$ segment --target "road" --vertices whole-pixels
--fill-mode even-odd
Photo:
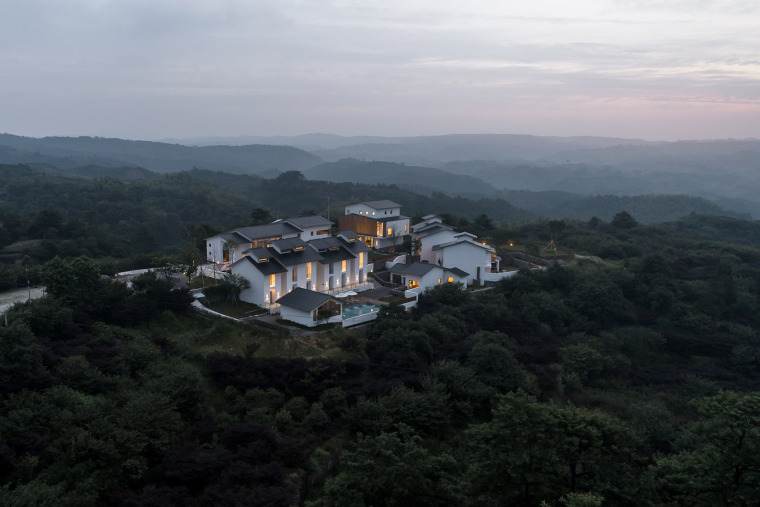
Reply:
[[[30,292],[27,288],[0,293],[0,313],[4,312],[13,305],[18,302],[23,302],[27,301],[31,291],[31,298],[36,299],[40,297],[44,294],[44,288],[40,287],[32,287]]]

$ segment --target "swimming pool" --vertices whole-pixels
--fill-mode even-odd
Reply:
[[[376,313],[382,306],[372,303],[365,302],[359,304],[346,307],[343,308],[342,318],[345,319],[351,318],[371,313]]]

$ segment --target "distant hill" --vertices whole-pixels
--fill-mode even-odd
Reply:
[[[285,171],[306,169],[322,162],[321,158],[302,150],[287,146],[252,145],[240,146],[216,146],[192,147],[175,144],[92,137],[47,137],[42,139],[0,134],[0,163],[13,164],[48,164],[64,169],[94,165],[114,168],[128,166],[140,167],[159,173],[178,172],[197,168],[243,174],[275,175]]]
[[[372,184],[395,184],[402,188],[429,195],[435,192],[442,192],[451,195],[489,195],[494,193],[495,189],[489,184],[471,176],[450,173],[442,170],[428,167],[412,166],[389,162],[367,162],[354,159],[344,159],[336,162],[322,164],[303,172],[308,179],[338,182],[348,182]]]

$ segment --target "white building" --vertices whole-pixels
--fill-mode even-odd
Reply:
[[[410,228],[410,218],[401,214],[401,205],[389,200],[381,200],[353,204],[345,207],[345,216],[338,218],[338,225],[340,230],[351,231],[355,232],[366,245],[378,249],[401,246],[405,236],[409,234]]]
[[[403,285],[406,289],[412,289],[419,293],[423,291],[427,288],[446,283],[460,283],[467,284],[468,274],[460,269],[456,268],[445,268],[441,266],[424,262],[417,262],[410,264],[404,264],[400,263],[394,264],[389,268],[391,282],[399,285]]]
[[[226,266],[241,259],[243,251],[253,248],[267,247],[274,241],[282,239],[298,238],[309,240],[329,237],[332,222],[320,216],[307,216],[282,219],[263,225],[242,227],[227,231],[206,239],[206,258],[208,262],[219,264]]]
[[[279,307],[278,300],[295,289],[301,288],[322,293],[332,293],[350,289],[360,291],[371,289],[373,285],[368,279],[368,273],[373,269],[368,257],[369,248],[348,233],[342,233],[337,237],[322,238],[306,242],[299,238],[290,238],[272,241],[269,247],[252,248],[244,252],[241,258],[230,265],[232,275],[245,277],[252,286],[241,293],[240,299],[275,311]]]

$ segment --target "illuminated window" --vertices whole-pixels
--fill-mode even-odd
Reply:
[[[273,274],[271,275],[270,276],[270,287],[274,287],[276,282],[276,276],[277,275]]]
[[[347,261],[343,259],[341,267],[342,272],[345,272],[347,267]]]
[[[418,281],[410,280],[409,283],[409,289],[413,289],[420,286]]]
[[[375,214],[374,210],[372,213],[373,217]]]
[[[404,227],[404,232],[408,232],[408,224],[405,224]]]
[[[448,277],[447,282],[452,283],[454,282],[454,278],[452,277]]]
[[[308,279],[312,278],[312,263],[310,262],[306,264],[306,278]]]
[[[387,233],[389,236],[392,235],[393,228],[392,227],[388,227],[387,229]]]
[[[441,279],[438,279],[437,283],[440,284],[441,284]]]
[[[360,252],[359,255],[359,268],[363,268],[364,266],[364,252]]]

